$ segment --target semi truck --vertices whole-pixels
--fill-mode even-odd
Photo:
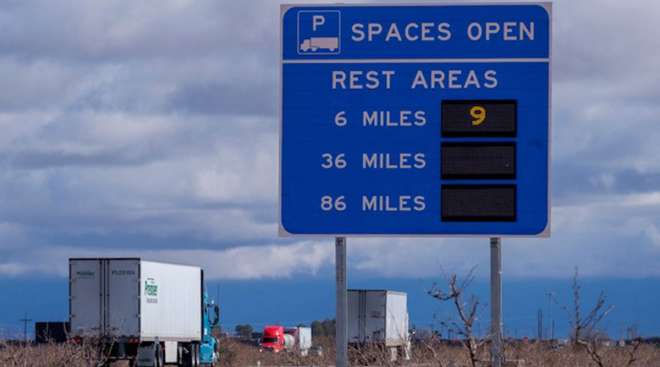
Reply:
[[[390,350],[392,360],[396,360],[398,356],[402,356],[406,359],[410,359],[409,322],[407,307],[407,293],[388,290],[369,290],[349,289],[348,294],[348,344],[359,345],[371,344],[380,345]]]
[[[217,361],[218,342],[212,333],[212,328],[219,322],[219,308],[208,296],[204,289],[204,271],[199,267],[148,261],[137,258],[70,258],[69,263],[69,308],[70,338],[79,342],[89,340],[103,345],[109,360],[131,360],[131,365],[160,367],[167,363],[190,367],[211,366]]]
[[[302,356],[307,356],[312,345],[311,327],[286,327],[279,325],[267,325],[264,328],[260,345],[261,350],[269,350],[275,352],[287,351],[289,352],[298,353]]]

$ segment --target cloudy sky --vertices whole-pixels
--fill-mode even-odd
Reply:
[[[209,277],[220,279],[256,279],[331,272],[334,256],[334,241],[277,237],[277,106],[279,3],[272,1],[173,0],[169,1],[96,1],[4,0],[0,8],[0,277],[65,276],[68,256],[133,256],[203,265]],[[660,277],[660,38],[654,28],[660,16],[660,2],[650,1],[556,1],[553,8],[552,237],[548,239],[504,239],[504,271],[512,277],[566,277],[577,264],[585,276],[632,277]],[[487,239],[349,239],[349,272],[376,277],[421,277],[437,275],[441,269],[462,270],[481,264],[481,275],[488,271]]]

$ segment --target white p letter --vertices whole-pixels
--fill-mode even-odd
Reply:
[[[324,24],[325,22],[325,17],[321,15],[314,15],[312,21],[313,31],[315,31],[317,30],[317,26],[320,26]]]

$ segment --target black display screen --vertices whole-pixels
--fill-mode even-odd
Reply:
[[[441,146],[441,173],[443,179],[514,179],[516,176],[516,148],[515,143],[443,143]]]
[[[517,102],[513,100],[444,100],[441,105],[441,117],[442,135],[451,137],[470,136],[490,136],[515,137],[517,132]]]
[[[441,215],[443,221],[516,221],[516,189],[515,185],[443,185],[441,189]]]

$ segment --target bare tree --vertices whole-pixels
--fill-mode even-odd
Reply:
[[[464,292],[474,279],[474,271],[476,267],[473,267],[465,277],[459,281],[456,274],[452,274],[447,280],[448,290],[446,291],[434,284],[431,290],[427,291],[429,295],[441,301],[448,301],[452,302],[458,314],[459,320],[455,321],[443,322],[443,326],[447,327],[449,331],[453,331],[462,337],[464,346],[468,353],[472,367],[474,367],[481,361],[478,357],[478,352],[485,340],[479,341],[474,334],[474,325],[477,318],[477,313],[479,305],[479,299],[471,294],[467,302],[464,301]]]
[[[629,367],[639,360],[639,356],[638,355],[639,349],[642,344],[642,340],[639,338],[637,338],[632,341],[632,347],[631,349],[627,349],[626,351],[628,355],[628,359],[625,366]]]
[[[607,300],[604,292],[601,291],[594,305],[586,315],[582,314],[581,293],[581,286],[579,283],[579,276],[578,269],[576,266],[572,281],[573,305],[573,311],[571,316],[572,338],[573,343],[577,344],[581,341],[597,338],[600,334],[598,328],[599,324],[612,310],[614,306],[606,304]]]
[[[563,307],[569,314],[571,322],[571,340],[574,345],[584,347],[592,361],[600,367],[604,367],[603,353],[600,349],[600,345],[605,336],[598,328],[601,322],[612,310],[614,306],[608,305],[605,293],[601,291],[593,307],[585,314],[582,313],[581,286],[579,282],[579,274],[578,269],[576,266],[572,280],[572,289],[573,301],[572,310],[567,307]]]

